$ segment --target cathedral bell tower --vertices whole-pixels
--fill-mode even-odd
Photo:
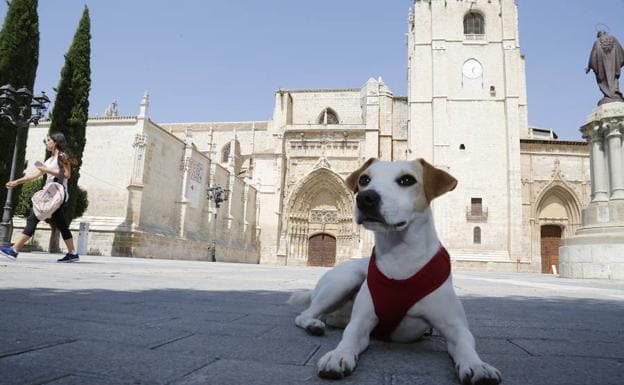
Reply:
[[[522,217],[520,161],[520,139],[528,136],[527,110],[524,59],[520,53],[517,6],[514,0],[415,0],[408,15],[408,96],[409,110],[408,145],[414,156],[422,157],[457,177],[459,181],[457,189],[433,204],[434,215],[441,240],[452,250],[456,259],[491,261],[515,260],[521,253]]]

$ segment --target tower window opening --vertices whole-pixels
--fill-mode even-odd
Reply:
[[[318,124],[328,125],[339,124],[339,120],[337,115],[335,111],[334,112],[331,108],[327,108],[323,110],[319,116],[318,120]]]
[[[471,198],[471,215],[477,216],[481,216],[483,213],[483,211],[482,198]]]
[[[464,34],[467,40],[480,40],[484,39],[485,31],[485,26],[484,17],[480,13],[476,12],[468,12],[464,17]]]
[[[231,149],[231,145],[232,144],[228,143],[223,147],[221,154],[221,162],[224,163],[229,161],[229,158]]]

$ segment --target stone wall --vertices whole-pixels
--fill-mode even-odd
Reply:
[[[329,175],[338,177],[329,189],[339,191],[343,198],[352,196],[348,190],[341,191],[342,180],[368,157],[373,156],[385,159],[404,159],[407,155],[407,122],[409,114],[407,98],[394,96],[381,79],[376,80],[371,78],[360,88],[323,90],[319,89],[277,90],[274,111],[271,121],[182,123],[168,123],[159,125],[183,141],[190,132],[199,151],[217,161],[221,168],[214,166],[216,184],[230,188],[245,180],[255,187],[244,201],[248,206],[227,204],[227,209],[220,208],[218,214],[219,230],[231,226],[247,228],[245,238],[254,236],[261,247],[260,254],[264,263],[284,263],[288,257],[290,229],[286,215],[289,202],[305,198],[292,195],[297,183],[322,168],[330,170]],[[347,230],[336,224],[336,235],[340,234],[339,261],[359,254],[360,247],[354,248],[356,231],[350,221]],[[224,243],[241,244],[240,233],[228,239],[229,233],[219,233],[217,237],[217,258],[225,252]],[[257,227],[238,221],[242,216],[241,209],[248,218],[254,211]],[[326,108],[337,115],[338,122],[320,121]],[[233,171],[240,179],[224,176],[225,169]],[[251,196],[255,197],[258,206],[251,210]],[[230,192],[232,200],[240,200],[236,193]],[[227,223],[222,224],[224,214],[228,216]],[[305,255],[300,255],[301,263],[305,264]],[[227,155],[226,148],[230,149],[232,160]],[[304,250],[306,245],[298,248]]]
[[[331,108],[337,115],[340,125],[357,124],[362,124],[362,108],[360,98],[360,88],[356,89],[334,90],[286,90],[276,93],[276,107],[275,111],[280,111],[274,117],[274,121],[280,121],[280,116],[286,112],[280,108],[283,93],[285,98],[290,97],[292,105],[292,120],[286,118],[286,125],[295,125],[318,124],[324,109]]]
[[[83,216],[74,220],[70,228],[77,240],[79,222],[89,223],[88,254],[176,259],[208,260],[216,230],[217,260],[258,263],[260,247],[257,236],[257,205],[256,190],[221,166],[211,164],[211,159],[194,145],[191,131],[181,139],[149,120],[144,113],[136,117],[91,118],[87,126],[85,147],[79,185],[88,192],[89,205]],[[31,128],[28,140],[26,157],[28,164],[44,158],[43,140],[49,129],[49,122],[42,122],[39,126]],[[216,183],[230,189],[230,198],[220,209],[215,229],[214,216],[214,203],[208,199],[207,188]],[[29,246],[36,250],[47,250],[50,231],[48,224],[41,223]],[[14,238],[26,224],[23,218],[15,218]]]
[[[581,210],[589,203],[591,192],[589,169],[590,164],[588,143],[581,141],[528,140],[521,140],[521,147],[522,193],[523,221],[522,236],[523,252],[522,262],[531,264],[533,271],[541,271],[541,226],[550,225],[562,227],[562,239],[570,238],[581,225]]]
[[[184,157],[184,143],[180,140],[167,132],[154,125],[148,124],[145,130],[147,141],[145,152],[141,213],[138,225],[139,230],[166,235],[175,235],[179,233],[180,227],[180,207],[174,203],[180,201],[184,194],[181,190],[183,175],[182,164]]]
[[[415,1],[408,17],[408,52],[409,146],[413,157],[421,157],[456,176],[459,182],[456,189],[433,203],[433,211],[438,233],[442,241],[457,259],[469,262],[512,263],[521,253],[521,233],[522,225],[519,148],[520,134],[527,131],[524,64],[519,45],[516,4],[510,0],[497,1],[476,0],[472,1]],[[464,31],[464,17],[472,11],[484,17],[484,30],[479,33]],[[481,199],[484,215],[471,215],[470,208],[473,199]],[[475,241],[475,231],[480,233],[479,242]]]
[[[223,166],[228,168],[228,160],[223,161],[223,151],[233,140],[237,142],[239,153],[235,154],[235,168],[240,171],[245,171],[241,175],[248,178],[252,177],[253,167],[253,154],[260,152],[266,152],[269,147],[273,153],[274,144],[270,136],[266,135],[269,121],[251,121],[247,122],[217,122],[195,123],[169,123],[159,124],[163,129],[183,140],[187,131],[193,134],[193,142],[199,151]]]
[[[392,129],[393,151],[392,160],[414,159],[408,147],[408,131],[407,133],[409,114],[409,108],[407,98],[403,97],[395,97],[392,106]]]

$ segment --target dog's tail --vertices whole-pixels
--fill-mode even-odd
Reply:
[[[310,290],[305,290],[307,291],[296,292],[291,295],[287,302],[289,305],[298,306],[306,306],[310,304],[311,302],[311,297],[312,291]]]

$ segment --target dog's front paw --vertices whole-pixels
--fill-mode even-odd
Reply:
[[[458,377],[463,385],[496,385],[502,382],[502,378],[501,373],[494,367],[484,362],[481,362],[470,365],[471,364],[457,364],[456,366]]]
[[[326,325],[322,321],[318,320],[315,319],[307,325],[305,329],[308,334],[315,336],[320,336],[324,335],[325,331],[325,327]]]
[[[315,336],[320,336],[324,335],[326,326],[324,322],[318,319],[306,317],[301,315],[296,317],[295,322],[296,325],[304,329],[309,334]]]
[[[336,349],[327,353],[318,360],[317,367],[319,377],[327,379],[340,379],[350,375],[356,367],[358,357],[356,353],[347,351],[344,351]]]

